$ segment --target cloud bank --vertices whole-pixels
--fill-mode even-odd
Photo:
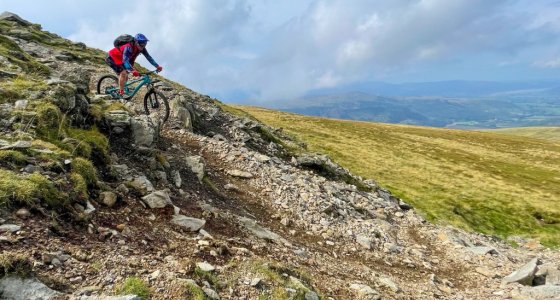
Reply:
[[[391,0],[381,1],[359,0],[289,0],[285,1],[259,0],[190,0],[84,1],[56,0],[33,5],[43,12],[29,11],[30,15],[45,19],[51,28],[63,28],[70,38],[108,51],[117,34],[143,32],[151,41],[148,48],[154,58],[165,67],[166,75],[198,91],[219,97],[225,101],[247,98],[258,101],[294,98],[312,89],[368,80],[413,81],[454,79],[526,79],[560,75],[559,59],[560,5],[558,1],[502,0]],[[11,1],[0,0],[8,8],[16,6],[14,11],[35,22],[42,22],[26,15],[30,0]],[[57,10],[57,18],[46,18],[48,12]]]

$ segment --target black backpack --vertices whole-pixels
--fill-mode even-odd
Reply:
[[[134,41],[134,37],[132,35],[126,34],[125,34],[118,36],[114,41],[114,46],[118,48],[128,43],[130,43]]]

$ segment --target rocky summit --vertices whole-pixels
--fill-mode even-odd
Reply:
[[[171,117],[164,125],[154,115],[144,115],[143,94],[124,103],[96,93],[97,79],[111,71],[104,63],[104,52],[42,30],[40,26],[6,11],[0,18],[0,299],[442,299],[560,299],[560,254],[533,241],[520,239],[515,247],[494,237],[428,223],[412,207],[375,183],[353,175],[326,156],[307,152],[304,143],[212,99],[162,77],[156,87],[170,99]]]

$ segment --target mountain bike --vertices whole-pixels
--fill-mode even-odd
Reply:
[[[157,113],[157,114],[164,124],[167,120],[170,112],[169,105],[167,98],[163,93],[156,88],[154,84],[160,81],[159,79],[152,79],[150,75],[157,72],[156,70],[140,74],[139,78],[127,81],[124,87],[124,95],[119,95],[119,88],[117,75],[109,74],[104,75],[97,81],[97,93],[109,95],[116,100],[123,100],[127,101],[134,97],[144,85],[148,90],[144,97],[144,109],[146,114]]]

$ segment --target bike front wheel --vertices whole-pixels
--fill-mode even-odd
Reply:
[[[166,96],[161,92],[154,89],[150,89],[146,94],[144,98],[144,103],[145,113],[148,115],[155,113],[159,116],[158,117],[162,122],[162,124],[166,122],[169,116],[170,110],[168,101]]]

